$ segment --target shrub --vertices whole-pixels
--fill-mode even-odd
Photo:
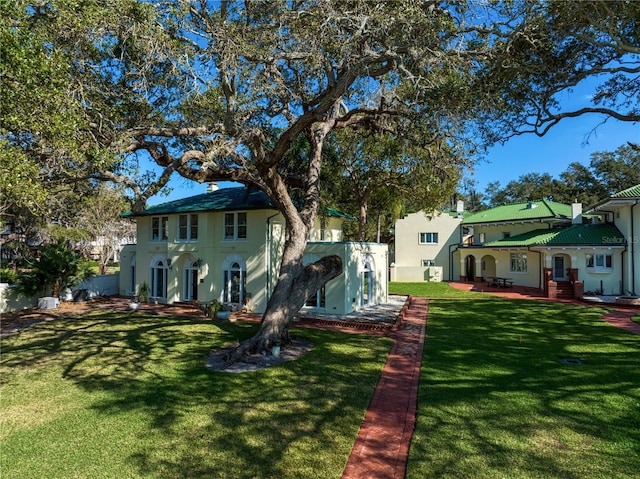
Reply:
[[[59,297],[60,291],[66,288],[71,288],[83,280],[89,278],[92,274],[90,269],[85,266],[83,256],[74,251],[70,247],[63,239],[44,247],[41,251],[40,259],[33,257],[28,259],[25,271],[18,274],[17,282],[22,293],[29,296],[45,294],[51,289],[53,297]]]

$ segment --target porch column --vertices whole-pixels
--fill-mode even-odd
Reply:
[[[476,262],[474,282],[479,282],[483,281],[482,266],[482,259],[477,257]]]
[[[543,285],[544,293],[545,297],[552,298],[556,298],[557,294],[557,288],[556,284],[553,280],[553,271],[551,267],[544,267],[543,270]]]
[[[579,268],[569,268],[569,280],[573,287],[573,292],[574,298],[578,299],[582,299],[584,295],[584,282],[579,281]],[[576,262],[572,256],[572,263],[575,264]]]

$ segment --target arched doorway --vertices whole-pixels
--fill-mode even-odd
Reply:
[[[226,257],[223,267],[223,289],[222,302],[243,305],[245,300],[246,292],[246,264],[243,258],[237,255]]]
[[[183,293],[183,299],[186,301],[197,301],[198,297],[198,277],[199,269],[198,262],[191,256],[190,256],[184,260]]]
[[[465,259],[465,277],[467,281],[474,281],[475,277],[475,257],[472,255],[468,255]]]
[[[493,277],[497,276],[496,269],[496,262],[494,257],[490,255],[484,255],[481,260],[481,275],[484,279]]]
[[[165,258],[160,256],[154,256],[151,261],[150,266],[150,296],[152,297],[166,300],[167,296],[167,291],[168,273],[167,262]]]
[[[130,291],[132,295],[136,295],[137,290],[136,283],[136,255],[134,254],[131,258],[129,267],[130,275]]]

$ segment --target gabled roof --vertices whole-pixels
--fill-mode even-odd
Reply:
[[[592,206],[586,212],[596,212],[600,210],[605,206],[611,205],[612,206],[622,206],[626,204],[629,204],[629,200],[640,200],[640,184],[636,185],[616,193]]]
[[[626,242],[625,238],[615,225],[609,223],[605,224],[574,225],[564,228],[542,229],[534,230],[507,238],[491,242],[485,243],[484,247],[517,247],[540,246],[624,246]]]
[[[572,206],[545,200],[513,204],[496,207],[476,213],[464,218],[463,224],[469,224],[492,223],[510,221],[524,221],[548,219],[554,219],[571,220],[571,207]]]
[[[231,187],[208,192],[201,194],[148,207],[143,212],[136,214],[132,212],[123,213],[122,217],[138,217],[156,215],[178,214],[219,211],[241,211],[267,209],[278,210],[271,199],[263,191],[242,187]],[[325,208],[324,212],[327,216],[348,219],[353,219],[353,217],[334,208]]]
[[[613,195],[612,194],[612,198],[640,198],[640,184],[633,186],[622,191],[618,192]]]

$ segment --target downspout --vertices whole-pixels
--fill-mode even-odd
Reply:
[[[453,274],[453,264],[454,266],[453,257],[453,253],[462,245],[463,241],[463,222],[461,221],[458,228],[459,234],[459,243],[455,244],[449,245],[449,281],[454,281]],[[451,246],[455,246],[455,250],[451,251]],[[463,274],[461,270],[460,275]]]
[[[449,247],[449,281],[454,281],[453,275],[453,271],[454,261],[453,255],[457,250],[460,246],[457,244],[450,244]],[[456,248],[452,252],[451,248],[452,246]]]
[[[635,244],[634,221],[634,217],[633,213],[634,208],[639,204],[637,199],[631,207],[631,236],[630,240],[631,244],[631,251],[630,249],[631,257],[631,277],[632,295],[636,296],[635,283]]]
[[[271,220],[275,217],[279,215],[279,213],[277,213],[267,218],[266,223],[266,231],[265,250],[266,272],[265,270],[266,280],[266,292],[265,296],[267,305],[270,299],[270,280],[271,258],[271,253],[270,249],[272,236],[271,233]]]

